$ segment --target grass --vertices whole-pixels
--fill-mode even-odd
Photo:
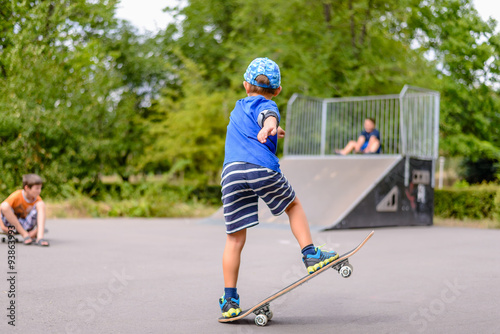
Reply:
[[[167,202],[151,203],[143,199],[135,200],[110,201],[106,202],[100,201],[93,201],[92,199],[81,197],[56,202],[46,201],[47,211],[47,218],[85,218],[94,217],[96,218],[117,217],[207,217],[214,213],[218,208],[218,206],[203,203],[195,201],[187,202]]]
[[[179,185],[172,184],[164,180],[147,180],[142,182],[132,183],[128,182],[102,183],[90,193],[79,190],[68,184],[65,189],[64,197],[55,198],[45,197],[48,218],[121,217],[205,217],[211,215],[221,205],[220,198],[220,186],[191,184]]]
[[[447,218],[434,217],[434,226],[457,227],[477,228],[488,229],[500,229],[500,222],[498,221],[485,219],[483,220],[473,220],[469,219],[461,220],[457,219]]]

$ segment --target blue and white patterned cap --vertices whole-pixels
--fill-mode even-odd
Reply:
[[[277,64],[273,61],[267,58],[256,58],[251,62],[246,71],[244,75],[244,80],[253,85],[261,87],[266,88],[276,89],[280,87],[281,77],[279,68]],[[259,83],[255,80],[259,75],[265,75],[270,80],[270,85],[266,85]]]

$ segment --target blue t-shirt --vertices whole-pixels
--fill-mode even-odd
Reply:
[[[363,130],[360,135],[360,136],[364,136],[365,140],[365,142],[363,145],[362,149],[366,148],[371,137],[374,136],[380,141],[380,134],[378,130],[376,129],[375,129],[371,131],[373,132],[368,133],[366,130]],[[380,153],[381,149],[380,145],[379,147],[376,153]]]
[[[376,129],[372,130],[373,131],[369,133],[365,130],[363,130],[360,135],[365,137],[365,142],[368,142],[371,137],[371,136],[375,136],[380,142],[380,134],[378,130]]]
[[[276,155],[278,137],[277,139],[277,135],[267,137],[267,142],[263,144],[258,141],[257,136],[261,128],[257,121],[260,113],[267,110],[275,112],[278,116],[278,123],[280,120],[280,116],[278,108],[275,102],[267,99],[263,96],[257,95],[238,100],[230,116],[230,121],[227,127],[227,132],[225,146],[225,156],[224,165],[233,162],[247,162],[271,169],[280,173],[279,161]]]

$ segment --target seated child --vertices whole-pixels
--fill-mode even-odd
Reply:
[[[375,127],[375,120],[372,118],[367,118],[364,122],[364,128],[357,140],[357,141],[352,140],[348,142],[345,148],[341,150],[337,150],[336,153],[342,155],[347,155],[353,151],[356,153],[373,153],[378,154],[381,152],[380,135],[379,131]]]
[[[36,238],[36,244],[42,246],[49,246],[49,242],[44,239],[45,217],[45,204],[40,196],[43,181],[41,177],[35,174],[23,175],[23,189],[15,190],[0,206],[0,227],[4,233],[8,233],[10,229],[14,229],[14,233],[19,234],[24,238],[24,244],[29,245],[33,243],[33,239]]]

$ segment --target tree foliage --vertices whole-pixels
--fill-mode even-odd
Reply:
[[[409,26],[413,31],[413,36],[423,49],[432,51],[436,65],[435,70],[439,79],[437,89],[442,92],[441,121],[440,125],[442,138],[441,149],[447,154],[465,156],[472,162],[483,159],[499,161],[500,155],[500,99],[498,94],[500,79],[500,35],[495,32],[496,22],[483,22],[469,0],[443,0],[439,1],[428,1],[425,7],[415,0]]]
[[[204,70],[188,59],[183,59],[184,66],[178,73],[182,89],[176,93],[167,91],[162,92],[162,96],[153,108],[156,112],[155,119],[150,126],[150,135],[157,139],[146,148],[146,157],[143,162],[144,169],[151,169],[161,171],[167,170],[172,174],[183,177],[187,174],[188,178],[195,178],[204,183],[216,181],[223,162],[224,139],[228,116],[234,105],[237,95],[224,91],[212,91],[203,78]]]
[[[139,56],[139,36],[127,25],[121,25],[112,17],[117,1],[62,1],[2,2],[0,12],[7,20],[1,20],[0,61],[0,165],[2,172],[0,183],[0,192],[5,193],[19,186],[22,174],[29,172],[40,173],[46,179],[49,192],[60,193],[62,184],[72,183],[86,191],[91,191],[99,181],[99,175],[117,173],[125,177],[137,172],[133,161],[142,154],[143,147],[144,119],[142,113],[145,91],[151,92],[152,75],[140,75],[147,71],[157,74],[158,68],[152,65],[138,72],[132,67],[152,63]],[[150,88],[140,92],[143,86]]]

